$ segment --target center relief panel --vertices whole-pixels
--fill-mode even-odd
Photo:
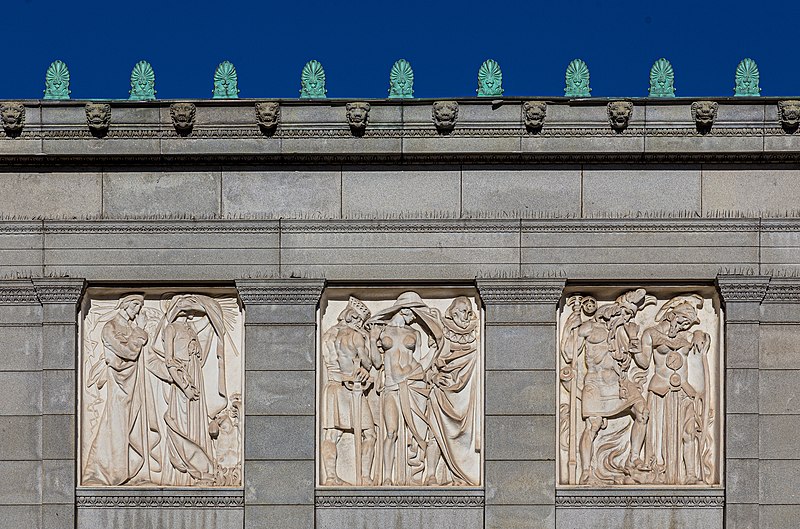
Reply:
[[[718,297],[711,288],[574,288],[568,289],[559,314],[559,381],[558,482],[560,486],[714,487],[722,484],[723,380],[723,316]]]
[[[317,424],[318,430],[317,485],[324,487],[475,487],[483,485],[483,313],[474,288],[332,288],[327,289],[320,304],[318,347],[318,385]]]
[[[164,290],[146,289],[136,292],[93,288],[88,291],[82,307],[80,329],[80,455],[79,484],[85,487],[122,486],[157,487],[241,487],[243,454],[243,313],[235,291],[222,289],[192,290]]]

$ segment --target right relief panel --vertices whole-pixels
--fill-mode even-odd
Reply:
[[[559,375],[558,394],[559,416],[559,484],[563,486],[717,486],[721,485],[722,445],[722,313],[718,299],[711,288],[603,288],[570,289],[559,312]]]

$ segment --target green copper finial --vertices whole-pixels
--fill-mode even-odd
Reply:
[[[409,62],[404,59],[399,59],[392,67],[390,73],[390,79],[389,98],[413,98],[413,92],[414,74]]]
[[[214,87],[212,99],[229,99],[238,98],[239,91],[238,88],[238,76],[234,65],[230,62],[226,60],[219,64],[214,75]]]
[[[129,100],[137,100],[141,101],[148,100],[156,100],[155,81],[155,75],[152,66],[146,61],[140,61],[134,67],[131,74],[131,87]]]
[[[758,67],[755,61],[749,58],[744,58],[737,67],[735,77],[735,96],[760,96],[761,89],[759,85],[760,76]]]
[[[324,70],[321,64],[315,60],[310,60],[304,67],[301,74],[301,85],[300,98],[326,98],[326,79]]]
[[[500,96],[503,94],[502,81],[502,73],[499,65],[496,61],[489,59],[484,62],[481,66],[478,73],[478,84],[477,97]]]
[[[655,62],[650,71],[650,78],[649,97],[675,97],[674,78],[674,72],[671,64],[667,59],[661,58]]]
[[[566,85],[564,93],[566,97],[590,97],[591,89],[589,85],[590,79],[588,66],[582,59],[574,59],[569,64],[567,68],[565,77]]]
[[[59,60],[55,60],[48,68],[46,72],[46,87],[44,91],[44,99],[49,99],[64,100],[68,99],[71,92],[69,89],[70,79],[70,75],[66,64]]]

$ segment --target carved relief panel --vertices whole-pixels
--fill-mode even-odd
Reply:
[[[234,292],[229,290],[179,291],[148,290],[137,292],[90,289],[82,306],[80,369],[80,486],[242,487],[243,445],[243,312]]]
[[[710,289],[629,288],[569,291],[559,314],[559,375],[558,394],[559,416],[558,444],[560,485],[615,486],[720,486],[722,470],[722,315],[718,300]]]
[[[482,485],[483,380],[482,310],[473,289],[416,289],[329,288],[321,302],[318,344],[318,486],[478,486]]]

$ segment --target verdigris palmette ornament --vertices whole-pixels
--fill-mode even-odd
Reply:
[[[390,85],[388,98],[413,98],[413,92],[414,74],[409,62],[404,59],[399,59],[392,67],[390,73]]]
[[[662,98],[667,97],[675,97],[674,78],[674,70],[668,59],[662,58],[656,61],[651,68],[650,73],[650,79],[649,96]]]
[[[238,76],[235,66],[230,62],[226,60],[219,64],[214,75],[214,82],[213,99],[229,99],[238,98],[239,91],[238,86]]]
[[[502,81],[502,72],[499,65],[496,61],[489,59],[484,62],[481,66],[478,73],[478,80],[477,97],[484,97],[499,96],[503,94]]]
[[[155,75],[152,66],[146,61],[140,61],[133,68],[130,79],[131,87],[129,100],[136,100],[143,101],[156,99],[155,82]]]
[[[566,97],[590,97],[591,89],[589,85],[590,79],[589,70],[587,65],[582,59],[574,59],[569,64],[566,71],[565,76],[566,87],[564,93]]]
[[[315,60],[310,60],[303,68],[301,74],[301,83],[300,98],[326,98],[326,76],[321,63]]]
[[[66,64],[59,60],[55,60],[48,68],[46,72],[46,87],[44,91],[43,99],[68,100],[71,92],[69,89],[70,81],[70,74]]]
[[[744,58],[737,67],[735,75],[735,85],[734,96],[760,96],[761,89],[759,85],[760,75],[758,67],[755,61],[749,58]]]

